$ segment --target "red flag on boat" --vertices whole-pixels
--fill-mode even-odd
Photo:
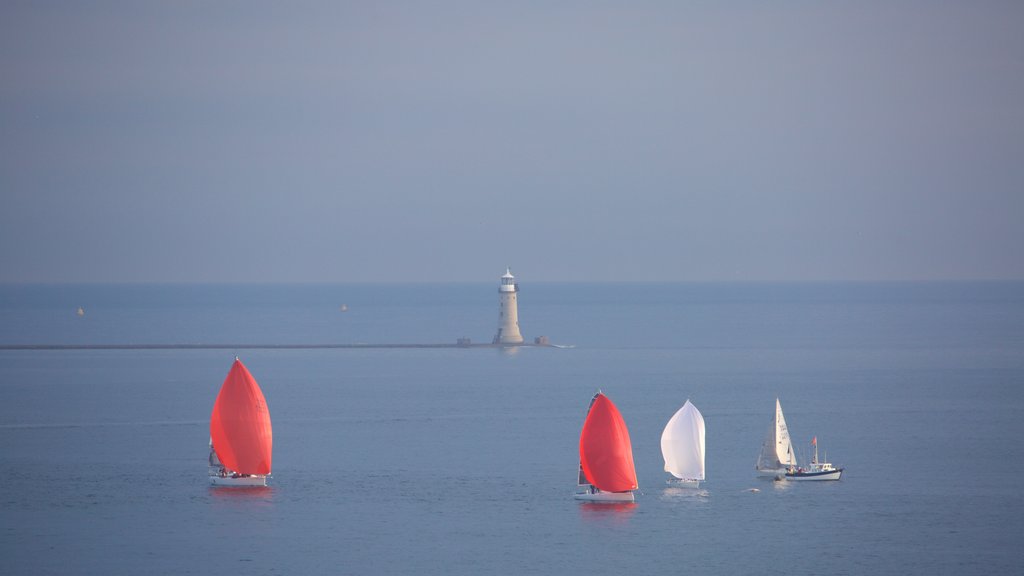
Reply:
[[[608,492],[621,492],[638,489],[629,434],[626,425],[615,405],[604,394],[598,393],[593,399],[581,433],[580,442],[580,462],[587,479],[600,490]]]
[[[242,474],[266,475],[271,473],[272,448],[272,429],[268,406],[259,385],[240,360],[236,359],[220,390],[211,415],[210,434],[214,449],[221,462],[226,468]]]
[[[816,437],[817,436],[813,437],[811,444],[815,446],[816,446]]]

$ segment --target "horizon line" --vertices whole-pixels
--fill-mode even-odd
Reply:
[[[426,280],[420,281],[396,280],[313,280],[309,281],[275,280],[219,280],[215,281],[195,280],[22,280],[10,281],[0,280],[0,286],[10,287],[19,286],[170,286],[228,286],[251,285],[274,286],[359,285],[444,285],[461,284],[472,285],[481,284],[486,285],[493,284],[492,280]],[[976,278],[894,279],[703,279],[673,280],[550,280],[543,279],[527,280],[524,284],[692,284],[781,284],[925,284],[1004,283],[1024,283],[1024,277],[1016,278]]]

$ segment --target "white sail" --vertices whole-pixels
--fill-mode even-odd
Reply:
[[[705,427],[703,417],[697,408],[688,399],[683,407],[675,413],[664,428],[661,438],[661,447],[666,470],[678,479],[705,480]]]
[[[776,439],[775,450],[777,459],[780,464],[785,467],[797,465],[796,455],[791,440],[778,397],[776,403],[776,410],[775,431]]]
[[[796,466],[797,462],[780,402],[777,398],[775,415],[761,449],[757,464],[757,469],[766,472],[772,472]]]

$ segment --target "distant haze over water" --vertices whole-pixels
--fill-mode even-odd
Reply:
[[[709,2],[366,2],[303,0],[294,5],[259,0],[245,3],[136,2],[104,3],[3,2],[0,13],[0,282],[442,282],[487,280],[509,266],[524,281],[749,281],[1024,280],[1024,193],[1024,33],[1024,3],[1011,1]]]

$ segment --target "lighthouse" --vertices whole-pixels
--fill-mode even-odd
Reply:
[[[499,319],[497,333],[494,338],[493,344],[523,344],[523,338],[520,332],[518,321],[517,300],[518,284],[508,268],[505,274],[500,278],[499,293]]]

